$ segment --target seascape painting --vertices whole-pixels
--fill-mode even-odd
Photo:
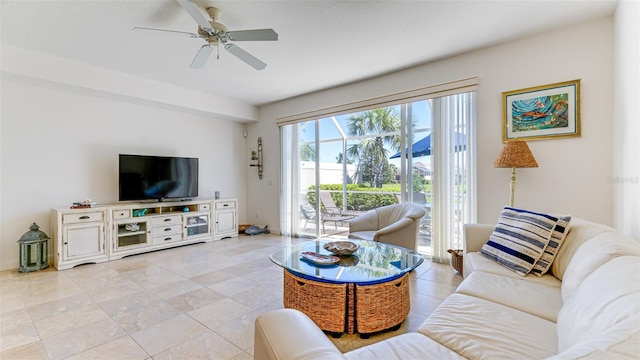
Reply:
[[[503,101],[505,116],[503,130],[503,142],[511,139],[534,140],[556,137],[579,136],[580,132],[579,123],[579,80],[517,90],[503,93]]]

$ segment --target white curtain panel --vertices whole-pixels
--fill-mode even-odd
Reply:
[[[475,92],[447,96],[434,99],[433,136],[432,152],[434,170],[433,185],[432,244],[433,261],[443,263],[449,261],[450,255],[447,249],[462,249],[462,227],[464,223],[475,222],[476,218],[475,205],[475,185],[476,181],[475,160]]]

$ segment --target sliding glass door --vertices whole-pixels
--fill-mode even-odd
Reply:
[[[426,214],[420,225],[419,251],[432,257],[437,261],[446,261],[446,249],[461,247],[462,223],[475,220],[475,176],[474,137],[475,92],[415,101],[309,120],[281,126],[283,183],[281,228],[284,234],[296,236],[347,238],[350,219],[371,209],[397,203],[410,203],[424,207]]]

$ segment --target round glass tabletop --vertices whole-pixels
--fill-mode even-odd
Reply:
[[[355,283],[363,285],[390,281],[419,266],[425,260],[420,254],[412,250],[384,243],[360,240],[348,240],[360,246],[358,250],[350,256],[339,256],[336,263],[323,264],[304,257],[302,253],[315,253],[319,255],[329,256],[334,254],[324,249],[325,244],[334,240],[320,239],[278,249],[271,254],[270,260],[276,264],[296,274],[313,280],[334,283]]]

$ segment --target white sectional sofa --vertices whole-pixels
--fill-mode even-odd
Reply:
[[[464,282],[425,320],[416,333],[404,334],[342,354],[316,325],[301,312],[289,309],[276,310],[259,316],[255,324],[254,359],[386,359],[640,359],[640,245],[637,240],[625,236],[608,227],[574,218],[570,221],[570,230],[548,273],[540,277],[530,274],[523,277],[478,253],[493,231],[495,225],[465,225]]]

